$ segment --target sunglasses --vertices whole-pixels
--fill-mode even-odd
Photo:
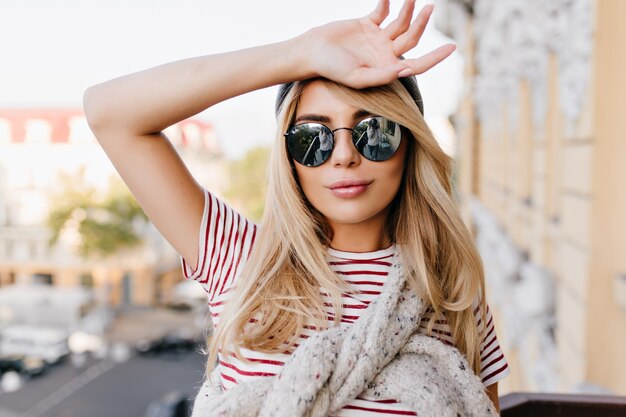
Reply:
[[[352,128],[343,127],[332,130],[323,124],[317,123],[304,123],[293,126],[284,135],[286,139],[288,151],[293,159],[300,164],[309,167],[317,167],[324,163],[329,157],[335,145],[334,132],[341,130],[350,130],[352,135],[352,141],[358,152],[367,159],[373,161],[384,161],[392,157],[400,146],[402,135],[401,126],[397,123],[386,118],[378,116],[374,116],[361,120]]]

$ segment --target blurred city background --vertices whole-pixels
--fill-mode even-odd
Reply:
[[[278,41],[328,21],[365,15],[375,2],[322,0],[304,12],[292,2],[276,0],[231,4],[195,0],[150,2],[42,1],[1,0],[0,54],[3,58],[0,81],[0,417],[129,416],[186,415],[175,407],[195,395],[204,373],[203,347],[210,319],[203,290],[194,282],[184,282],[179,256],[148,221],[89,130],[81,109],[82,92],[91,84],[176,59]],[[512,371],[500,384],[500,394],[520,392],[626,395],[626,188],[622,182],[626,175],[626,43],[626,0],[435,0],[435,13],[421,44],[407,56],[417,56],[445,42],[454,41],[459,48],[448,60],[418,78],[424,96],[426,119],[445,150],[456,159],[455,190],[464,218],[474,234],[485,264],[489,301],[495,316],[497,333]],[[275,87],[230,100],[165,130],[197,181],[257,222],[263,211],[265,166],[274,135],[273,104]],[[392,1],[392,15],[402,2]]]

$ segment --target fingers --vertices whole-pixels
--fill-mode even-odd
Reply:
[[[405,0],[404,4],[396,19],[387,26],[384,30],[384,32],[389,39],[393,40],[408,30],[410,26],[415,6],[415,0]]]
[[[380,26],[385,19],[389,13],[389,0],[379,0],[375,10],[371,12],[368,16],[376,25]]]
[[[398,78],[399,65],[395,64],[386,67],[370,68],[358,68],[353,74],[352,80],[348,85],[354,88],[363,88],[378,85],[386,84]]]
[[[445,59],[456,49],[456,45],[452,44],[446,44],[416,59],[407,59],[402,61],[406,68],[399,72],[398,76],[403,77],[411,75],[420,74],[430,69]]]
[[[416,46],[423,33],[433,11],[433,5],[426,5],[420,12],[414,21],[407,30],[405,29],[402,34],[394,38],[393,45],[394,52],[398,57]]]

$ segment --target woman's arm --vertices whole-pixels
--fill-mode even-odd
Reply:
[[[487,387],[487,393],[489,397],[495,406],[496,409],[499,414],[500,412],[499,400],[498,395],[498,384],[497,382]]]
[[[386,28],[379,27],[388,14],[389,0],[380,0],[375,11],[362,18],[335,22],[315,28],[295,38],[282,42],[231,52],[182,60],[114,79],[88,88],[84,96],[84,107],[90,125],[97,134],[118,125],[136,135],[156,133],[173,124],[196,114],[217,103],[247,92],[285,82],[321,76],[358,88],[387,83],[399,76],[424,72],[448,56],[454,49],[454,45],[445,45],[418,59],[401,60],[397,57],[415,47],[432,12],[432,6],[425,6],[415,20],[411,21],[415,0],[407,0],[398,17]]]
[[[217,103],[244,93],[283,82],[306,78],[314,74],[299,55],[303,55],[303,38],[299,37],[287,41],[226,53],[191,58],[162,65],[143,71],[121,77],[93,86],[86,90],[84,97],[84,107],[90,126],[97,135],[113,128],[123,128],[133,135],[142,135],[156,133],[175,123],[194,115]]]

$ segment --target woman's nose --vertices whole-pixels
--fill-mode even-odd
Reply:
[[[352,135],[350,130],[346,129],[342,129],[334,132],[335,145],[331,155],[331,161],[333,166],[345,166],[358,165],[360,162],[360,156],[352,140]]]

